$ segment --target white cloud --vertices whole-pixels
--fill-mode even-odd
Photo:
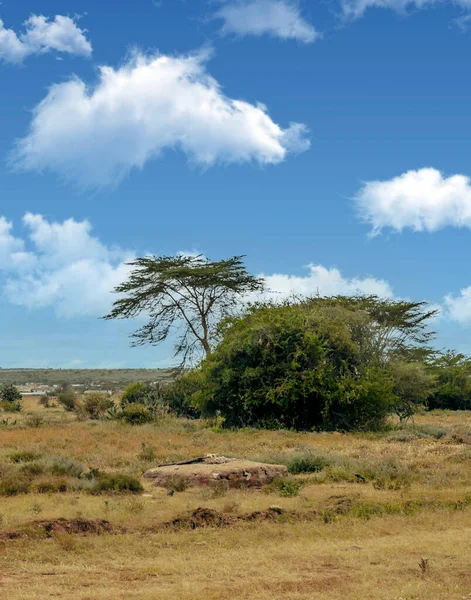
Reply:
[[[436,5],[440,3],[444,4],[449,2],[446,0],[342,0],[341,3],[344,17],[348,19],[355,19],[363,16],[367,9],[372,8],[392,9],[400,13],[404,13],[409,9],[421,9]],[[471,0],[452,0],[452,3],[465,9],[471,8]]]
[[[25,251],[25,241],[11,236],[11,224],[0,218],[0,269],[5,271],[6,280],[4,290],[7,299],[14,304],[27,307],[31,309],[53,307],[59,317],[70,317],[88,315],[99,317],[108,312],[113,300],[112,290],[126,278],[130,269],[125,263],[133,257],[132,253],[105,246],[96,238],[92,236],[90,224],[86,221],[79,222],[72,219],[67,220],[62,223],[50,223],[39,215],[26,214],[23,221],[27,231],[26,241],[33,249]],[[8,252],[12,260],[8,260]]]
[[[374,295],[385,298],[390,298],[394,295],[391,286],[384,280],[370,277],[346,279],[337,268],[328,269],[323,266],[311,264],[307,267],[309,271],[305,277],[283,274],[262,275],[265,279],[268,291],[274,293],[274,298],[287,298],[291,296],[310,296],[355,295],[359,294]]]
[[[425,168],[415,171],[409,171],[390,180],[366,182],[355,198],[360,217],[372,226],[372,233],[376,234],[384,228],[391,228],[398,231],[408,228],[418,231],[433,232],[448,226],[471,228],[471,183],[469,177],[462,175],[444,176],[437,169]]]
[[[461,290],[459,294],[456,297],[449,293],[444,299],[445,316],[463,325],[471,324],[471,286]]]
[[[85,35],[85,30],[80,29],[73,18],[57,15],[52,21],[41,15],[33,15],[24,23],[25,31],[18,35],[14,30],[5,28],[3,21],[0,18],[0,60],[10,63],[20,63],[29,56],[35,54],[43,54],[53,51],[88,57],[92,52],[92,47]]]
[[[115,297],[112,291],[129,276],[130,268],[127,263],[135,257],[134,253],[105,245],[97,238],[93,236],[89,222],[68,219],[60,223],[47,221],[43,216],[27,213],[22,220],[26,230],[25,239],[13,236],[11,223],[0,217],[0,270],[3,274],[3,293],[10,302],[30,309],[53,308],[59,317],[89,316],[98,317],[108,313]],[[278,299],[292,296],[373,294],[386,298],[393,297],[393,291],[386,281],[370,277],[349,279],[342,276],[339,270],[311,264],[305,276],[282,274],[260,275],[265,277],[268,289],[267,296]]]
[[[321,34],[302,16],[298,2],[290,0],[219,0],[224,4],[216,12],[214,16],[224,22],[221,32],[226,35],[228,34],[261,36],[266,34],[283,39],[293,39],[305,43],[311,43],[320,38]]]
[[[3,217],[0,217],[0,269],[8,271],[11,270],[21,270],[30,268],[34,263],[34,258],[29,253],[25,252],[25,249],[23,240],[16,238],[12,235],[12,223],[8,221]]]
[[[256,162],[262,165],[281,163],[289,152],[299,152],[309,149],[305,126],[293,123],[285,130],[271,120],[264,107],[226,97],[217,82],[205,71],[206,53],[191,56],[147,56],[137,54],[119,69],[101,66],[99,82],[91,88],[78,78],[53,86],[44,100],[36,107],[28,136],[18,142],[12,157],[13,164],[20,169],[38,171],[49,170],[85,186],[115,185],[134,168],[142,168],[147,161],[160,155],[164,149],[177,149],[186,154],[190,161],[205,167],[220,163]]]

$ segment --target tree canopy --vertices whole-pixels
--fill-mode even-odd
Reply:
[[[380,427],[388,414],[394,412],[403,420],[411,416],[418,404],[425,402],[431,379],[425,367],[416,360],[416,353],[425,349],[433,334],[427,330],[428,320],[436,313],[425,304],[381,299],[373,296],[349,298],[339,296],[331,298],[312,298],[275,303],[260,303],[250,306],[243,314],[227,319],[220,324],[221,341],[199,370],[200,389],[192,398],[203,413],[212,414],[219,410],[229,426],[244,426],[285,427],[297,429],[368,429]]]
[[[216,325],[220,320],[230,316],[248,294],[261,291],[264,286],[263,280],[248,274],[240,255],[225,260],[213,261],[203,256],[178,255],[174,256],[153,256],[138,258],[128,264],[132,267],[129,278],[114,290],[120,297],[114,302],[112,311],[104,319],[124,319],[145,316],[146,322],[133,335],[133,345],[159,344],[168,338],[173,330],[178,331],[175,354],[185,364],[201,351],[207,358],[211,353],[215,339]]]

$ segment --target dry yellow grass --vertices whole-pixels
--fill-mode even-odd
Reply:
[[[0,462],[15,450],[33,450],[46,454],[73,457],[90,467],[138,474],[152,465],[139,458],[142,442],[153,449],[157,462],[213,452],[254,458],[271,457],[308,449],[333,461],[323,472],[298,478],[306,483],[296,497],[280,497],[275,491],[233,490],[218,496],[207,490],[190,489],[172,496],[146,483],[145,496],[92,496],[81,493],[27,494],[0,499],[0,533],[20,529],[34,520],[63,518],[106,519],[117,529],[114,535],[84,536],[58,534],[47,539],[35,537],[8,540],[0,537],[0,598],[11,600],[58,598],[83,600],[126,599],[225,599],[428,600],[471,600],[471,413],[421,415],[415,420],[424,437],[414,437],[413,431],[376,435],[301,434],[289,432],[246,431],[217,433],[192,423],[170,421],[159,426],[130,427],[111,423],[78,422],[58,409],[39,409],[31,398],[15,427],[0,427]],[[150,532],[150,528],[202,506],[233,516],[264,509],[277,504],[296,516],[281,522],[237,523],[229,527]],[[25,425],[32,414],[42,414],[47,422],[36,429]],[[369,475],[366,484],[353,476],[355,469]],[[428,562],[420,569],[421,558]]]

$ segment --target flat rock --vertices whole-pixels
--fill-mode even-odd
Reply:
[[[211,456],[206,458],[201,462],[186,464],[164,465],[151,469],[144,473],[143,477],[153,481],[155,486],[164,487],[171,487],[173,483],[184,481],[187,486],[204,487],[210,486],[219,481],[225,482],[229,488],[258,487],[271,483],[275,477],[287,476],[287,466],[281,465],[275,465],[239,459],[228,459],[224,457]]]

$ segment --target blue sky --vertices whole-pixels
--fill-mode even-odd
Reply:
[[[158,348],[130,348],[127,337],[136,324],[100,321],[113,299],[108,291],[126,275],[125,261],[136,255],[199,251],[214,259],[245,253],[250,271],[265,274],[272,289],[282,292],[340,293],[369,292],[428,301],[441,307],[437,345],[471,352],[471,272],[468,266],[471,222],[470,148],[471,142],[471,80],[468,74],[471,32],[466,32],[469,2],[408,2],[404,0],[357,0],[324,2],[276,0],[144,0],[107,2],[73,1],[48,0],[16,2],[7,0],[0,5],[1,132],[0,141],[0,276],[2,327],[0,365],[4,367],[164,367],[171,359],[171,343]]]

